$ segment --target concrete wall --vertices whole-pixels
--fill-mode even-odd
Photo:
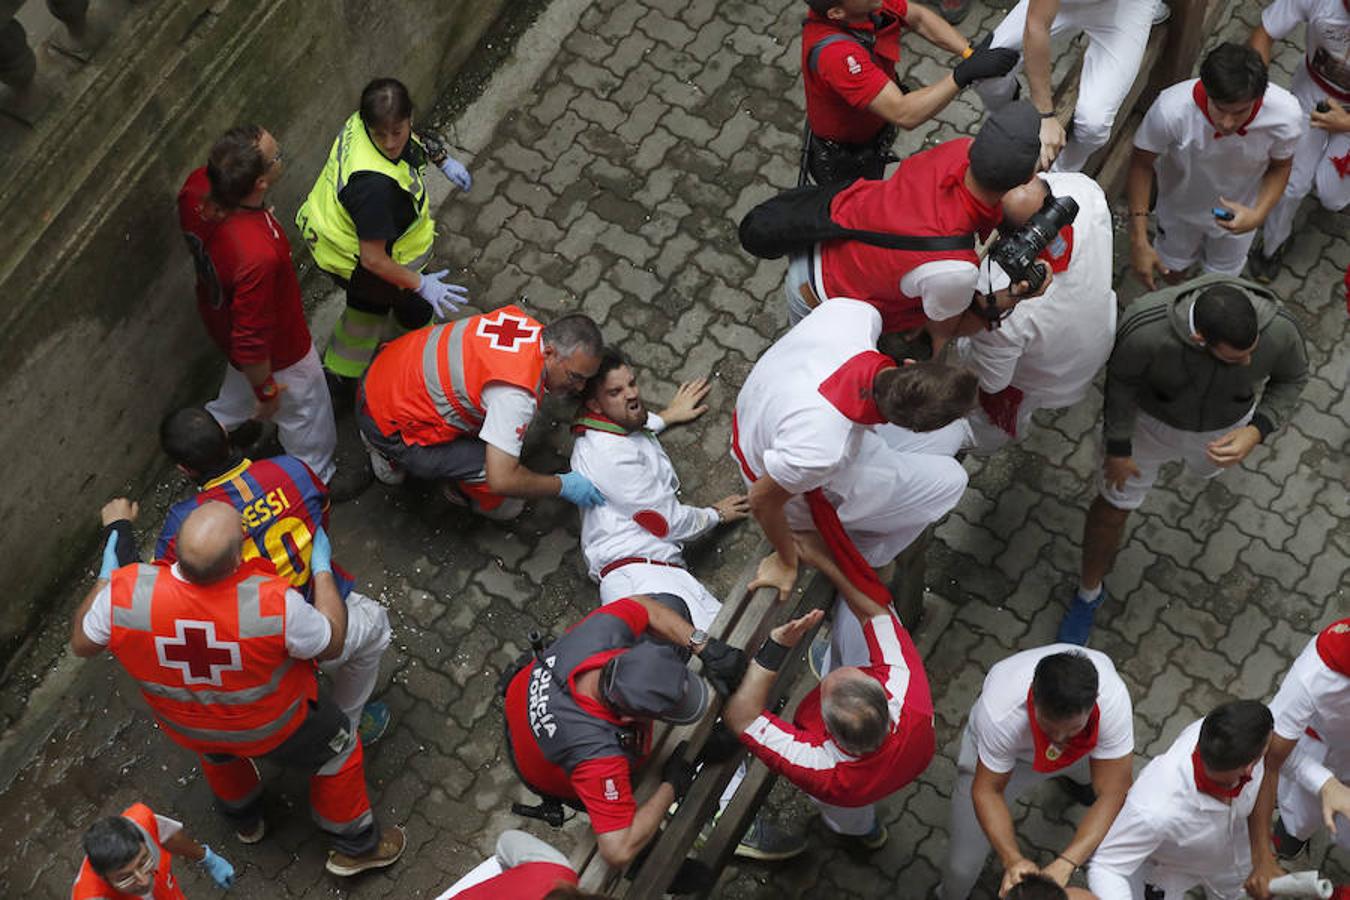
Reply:
[[[235,122],[258,121],[278,136],[288,171],[271,199],[287,224],[319,171],[337,129],[355,107],[362,85],[374,75],[394,75],[408,84],[420,109],[428,109],[502,7],[499,0],[154,0],[126,8],[111,40],[26,135],[5,134],[0,195],[0,447],[7,480],[0,494],[0,668],[39,618],[56,603],[60,584],[93,560],[98,507],[112,495],[143,490],[159,466],[155,428],[163,413],[212,389],[221,365],[195,314],[190,263],[177,226],[174,197],[186,173],[203,162],[212,139]],[[292,232],[298,262],[308,263],[303,247]]]

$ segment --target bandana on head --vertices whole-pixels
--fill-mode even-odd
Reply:
[[[872,350],[859,353],[850,359],[821,383],[818,388],[819,393],[847,418],[859,424],[882,424],[887,421],[880,413],[875,400],[873,386],[878,373],[886,369],[896,367],[895,361],[881,352]]]
[[[1193,99],[1209,123],[1214,124],[1208,109],[1209,103],[1207,93],[1202,82],[1196,81],[1193,90]],[[1246,136],[1246,129],[1256,117],[1262,106],[1264,97],[1256,99],[1248,117],[1236,131],[1237,136]],[[1221,139],[1227,136],[1216,129],[1213,135],[1215,139]]]
[[[1191,754],[1195,785],[1200,792],[1211,796],[1222,801],[1229,802],[1237,798],[1244,786],[1252,780],[1250,775],[1243,775],[1235,785],[1230,787],[1222,785],[1213,780],[1206,772],[1197,746]]]
[[[1100,717],[1099,705],[1094,704],[1086,726],[1062,745],[1053,743],[1041,728],[1036,716],[1032,688],[1029,687],[1027,697],[1027,711],[1034,744],[1033,770],[1043,773],[1059,771],[1069,767],[1096,747],[1098,740]]]
[[[1344,676],[1350,677],[1350,617],[1334,623],[1323,630],[1316,639],[1316,649],[1319,656],[1327,667]]]

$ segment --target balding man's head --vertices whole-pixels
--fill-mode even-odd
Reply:
[[[242,524],[239,512],[229,505],[214,500],[200,506],[187,516],[180,529],[176,541],[180,569],[190,582],[201,584],[213,583],[233,573],[241,562]]]

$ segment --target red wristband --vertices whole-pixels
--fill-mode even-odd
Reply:
[[[253,386],[253,391],[258,401],[265,402],[272,400],[277,396],[279,389],[273,377],[270,374],[267,379],[260,384]]]

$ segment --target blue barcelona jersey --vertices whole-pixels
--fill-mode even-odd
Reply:
[[[171,509],[156,545],[155,557],[170,562],[176,561],[176,536],[185,518],[199,505],[213,500],[227,503],[240,511],[245,531],[242,557],[246,560],[260,557],[271,562],[279,576],[287,579],[312,602],[312,575],[309,564],[314,531],[327,525],[329,505],[326,487],[305,463],[293,457],[284,455],[254,462],[246,459],[230,470],[206,483],[196,496],[180,502]],[[341,596],[345,598],[355,584],[351,576],[334,563],[334,574]]]

